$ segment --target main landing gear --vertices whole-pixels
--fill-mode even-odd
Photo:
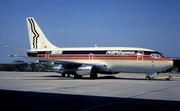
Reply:
[[[62,77],[70,77],[70,74],[66,74],[65,73],[61,74]],[[66,76],[66,75],[67,75],[68,76]]]
[[[93,79],[97,79],[97,73],[92,73],[94,74],[90,74],[90,78]]]

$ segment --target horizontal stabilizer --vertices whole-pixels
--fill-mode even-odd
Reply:
[[[8,46],[3,46],[6,48],[10,48],[11,49],[20,51],[25,52],[34,53],[38,53],[35,51],[26,50],[24,49],[16,48]]]

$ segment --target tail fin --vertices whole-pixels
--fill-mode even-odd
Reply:
[[[50,43],[46,37],[43,33],[40,28],[36,22],[32,17],[28,17],[26,20],[27,20],[27,24],[29,36],[31,50],[34,50],[48,48],[57,48],[57,47]]]

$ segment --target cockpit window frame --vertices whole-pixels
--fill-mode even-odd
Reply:
[[[152,53],[151,56],[152,58],[156,58],[157,59],[162,57],[162,55],[158,53]]]

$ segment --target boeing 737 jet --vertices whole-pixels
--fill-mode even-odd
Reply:
[[[31,50],[25,50],[16,48],[12,48],[14,49],[27,52],[27,56],[10,55],[12,56],[10,57],[18,57],[32,59],[47,62],[53,63],[57,63],[60,65],[54,68],[55,71],[60,73],[63,75],[67,74],[71,74],[74,75],[74,78],[82,78],[82,76],[86,75],[90,75],[91,78],[97,78],[97,74],[117,74],[122,72],[133,73],[145,73],[146,75],[146,79],[148,79],[149,80],[152,75],[156,75],[158,71],[163,71],[172,67],[174,62],[170,59],[163,56],[160,52],[153,50],[144,48],[130,47],[90,47],[59,48],[50,43],[36,22],[32,17],[28,17],[27,20],[26,18],[27,22],[30,44]],[[11,48],[12,47],[6,46],[7,48]]]

